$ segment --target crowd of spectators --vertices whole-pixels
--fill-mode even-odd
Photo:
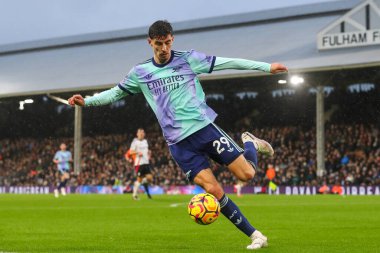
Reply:
[[[255,178],[249,185],[267,185],[266,170],[271,167],[277,172],[273,181],[278,185],[320,185],[324,184],[359,185],[371,185],[380,184],[380,148],[379,139],[380,113],[379,86],[370,92],[351,93],[342,87],[325,97],[325,113],[326,119],[325,158],[326,174],[317,178],[316,157],[315,102],[315,95],[308,93],[307,89],[298,91],[296,95],[273,98],[270,91],[261,90],[253,100],[250,96],[238,97],[233,93],[223,92],[223,98],[208,99],[207,103],[219,113],[216,123],[225,130],[230,130],[229,135],[241,145],[240,134],[245,131],[251,131],[259,137],[268,140],[275,149],[275,156],[271,158],[259,156],[259,164]],[[188,183],[179,167],[172,159],[154,115],[142,96],[132,96],[108,106],[83,108],[83,136],[82,143],[81,172],[77,176],[72,170],[69,185],[129,185],[135,178],[133,166],[123,156],[128,149],[138,127],[145,127],[152,154],[151,161],[155,185],[183,185]],[[18,100],[2,101],[0,108],[0,186],[8,186],[55,185],[58,179],[57,171],[52,160],[61,142],[67,143],[69,151],[73,151],[73,131],[74,109],[50,100],[46,97],[41,96],[35,98],[36,103],[27,106],[21,112],[16,105]],[[219,181],[224,185],[236,185],[236,180],[225,166],[211,162],[211,166]]]
[[[278,185],[320,185],[324,184],[359,185],[380,185],[380,135],[379,128],[374,125],[353,124],[349,125],[337,124],[326,124],[326,174],[322,177],[317,177],[316,158],[316,132],[314,128],[305,128],[301,126],[293,126],[250,129],[254,134],[271,142],[275,150],[275,156],[271,158],[259,156],[259,164],[255,178],[248,184],[261,186],[268,183],[265,173],[268,168],[275,168],[276,175],[273,181]],[[56,184],[58,179],[57,170],[52,160],[61,142],[67,143],[69,150],[73,151],[73,138],[22,138],[20,139],[0,139],[0,186],[44,186]],[[81,165],[81,171],[77,176],[72,169],[69,185],[73,186],[84,185],[130,185],[134,179],[134,168],[124,157],[135,134],[129,134],[99,135],[83,138]],[[162,186],[169,185],[183,185],[188,184],[184,175],[176,163],[172,159],[165,141],[157,127],[147,130],[147,136],[152,154],[151,161],[154,177],[154,184]],[[236,179],[225,166],[211,162],[211,167],[219,181],[224,185],[236,185]],[[240,144],[240,131],[228,133]]]

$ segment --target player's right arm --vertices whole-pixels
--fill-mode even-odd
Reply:
[[[68,103],[72,106],[76,105],[81,106],[97,106],[106,105],[114,102],[121,99],[129,94],[127,93],[122,90],[117,86],[114,87],[110,89],[88,98],[83,98],[81,95],[77,94],[68,99]]]
[[[97,106],[106,105],[112,103],[125,97],[128,95],[132,95],[141,92],[140,88],[133,68],[124,79],[116,86],[91,97],[85,98],[78,94],[74,95],[70,98],[68,100],[69,105],[74,106],[74,105],[83,106]]]

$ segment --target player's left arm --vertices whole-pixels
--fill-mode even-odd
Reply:
[[[205,54],[194,50],[192,50],[187,53],[186,58],[192,69],[196,74],[206,73],[210,73],[214,71],[224,70],[228,69],[245,70],[257,70],[265,72],[274,74],[288,71],[287,67],[282,64],[278,63],[269,63],[250,60],[237,58],[230,58],[211,56]]]
[[[265,72],[274,74],[283,72],[287,72],[288,70],[286,66],[280,63],[272,63],[272,64],[264,62],[250,60],[237,58],[232,58],[216,57],[215,62],[213,67],[213,71],[225,70],[225,69],[248,70],[257,70]]]

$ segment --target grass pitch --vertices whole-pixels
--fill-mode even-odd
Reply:
[[[240,252],[248,252],[245,248],[251,241],[223,216],[210,226],[202,226],[195,223],[188,217],[186,204],[192,196],[154,196],[154,200],[148,200],[144,195],[140,201],[133,201],[130,195],[70,195],[56,199],[51,195],[0,195],[0,252],[113,252]],[[380,252],[380,196],[285,196],[245,195],[241,198],[230,196],[240,207],[249,220],[269,238],[269,248],[262,249],[258,252],[279,252],[283,253],[312,252]]]

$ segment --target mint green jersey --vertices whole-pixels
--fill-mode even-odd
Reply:
[[[197,75],[203,73],[212,73],[215,61],[215,56],[209,56],[192,50],[190,51],[172,51],[170,60],[164,64],[159,64],[155,62],[153,58],[135,66],[124,79],[119,83],[118,87],[131,95],[142,92],[150,106],[153,110],[163,131],[163,134],[169,145],[180,141],[214,121],[217,115],[205,102],[205,95]]]
[[[158,120],[168,144],[174,144],[184,139],[193,133],[201,129],[214,121],[217,115],[206,103],[205,96],[197,75],[203,73],[210,73],[216,71],[227,69],[250,70],[258,70],[270,73],[271,64],[263,62],[242,59],[226,58],[205,55],[205,54],[192,50],[190,51],[171,51],[171,57],[167,63],[163,64],[157,64],[153,58],[135,66],[123,80],[116,86],[97,95],[85,99],[85,106],[98,106],[108,104],[123,98],[128,95],[132,95],[142,92],[155,114]]]

